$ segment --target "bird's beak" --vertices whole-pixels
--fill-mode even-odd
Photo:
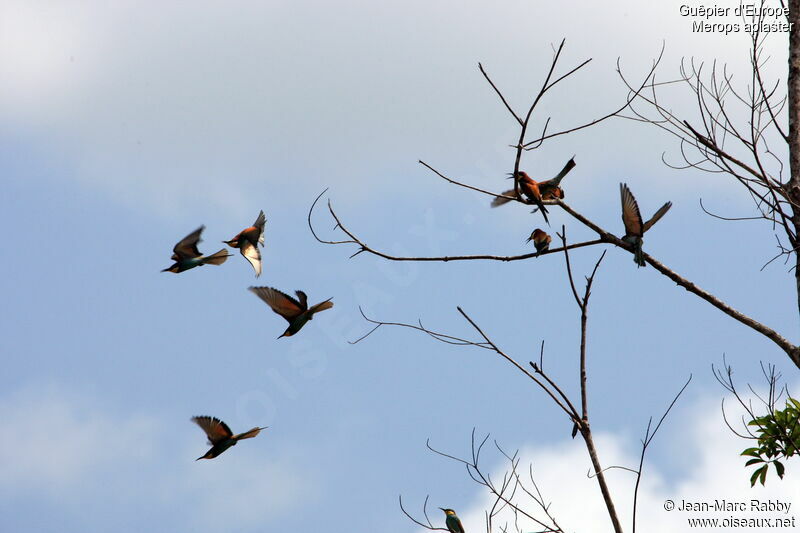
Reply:
[[[440,510],[445,511],[445,509],[440,507],[439,508]]]

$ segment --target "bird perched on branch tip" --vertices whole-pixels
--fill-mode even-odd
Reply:
[[[450,533],[464,533],[464,529],[462,525],[460,520],[453,509],[445,508],[439,508],[444,512],[446,516],[446,527]]]
[[[525,243],[533,241],[535,247],[537,251],[537,256],[543,252],[549,249],[549,246],[552,240],[551,236],[542,230],[538,228],[531,233]]]

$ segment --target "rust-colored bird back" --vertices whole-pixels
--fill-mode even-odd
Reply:
[[[543,189],[540,183],[540,191],[542,194],[542,200],[547,200],[564,199],[564,194],[563,189],[559,187],[555,187]]]
[[[249,287],[249,290],[255,294],[271,307],[272,310],[290,322],[308,309],[295,299],[276,289],[269,287]]]
[[[203,416],[194,416],[191,420],[197,424],[206,434],[211,445],[215,445],[233,436],[233,434],[229,427],[222,421],[215,417]]]

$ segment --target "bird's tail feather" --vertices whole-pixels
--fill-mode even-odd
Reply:
[[[559,186],[560,182],[576,165],[574,161],[574,155],[565,165],[563,168],[552,180],[555,186]]]
[[[224,263],[230,255],[225,248],[212,255],[208,256],[203,260],[204,264],[220,265]]]
[[[491,201],[491,207],[497,207],[506,204],[512,200],[508,198],[496,197]],[[514,197],[515,193],[514,189],[510,189],[512,190],[505,191],[500,194],[503,196],[507,196]]]
[[[259,434],[261,430],[266,429],[266,427],[261,428],[259,427],[255,427],[248,431],[235,436],[236,440],[246,439],[255,437]]]
[[[634,259],[638,267],[646,267],[646,264],[641,244],[640,244],[635,247]]]
[[[334,305],[330,299],[315,305],[309,309],[309,314],[313,315],[318,312],[332,308]]]
[[[541,200],[536,199],[536,203],[537,205],[542,214],[545,221],[548,225],[550,225],[549,220],[547,214],[548,212]]]

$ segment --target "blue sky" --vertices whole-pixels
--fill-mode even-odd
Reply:
[[[426,439],[448,450],[466,453],[472,427],[530,455],[556,498],[586,498],[585,516],[564,518],[569,530],[606,531],[596,485],[584,483],[589,457],[569,436],[570,425],[527,380],[490,352],[447,346],[410,331],[384,328],[357,346],[347,343],[369,330],[357,307],[380,319],[415,322],[458,335],[473,335],[454,308],[459,304],[508,352],[527,362],[546,341],[546,364],[571,393],[577,393],[578,311],[571,300],[561,255],[517,263],[399,264],[316,243],[305,224],[308,207],[324,187],[342,219],[376,248],[403,254],[524,253],[526,236],[542,221],[519,205],[490,210],[487,198],[446,184],[415,162],[422,159],[449,175],[499,192],[513,163],[514,124],[476,69],[480,60],[517,109],[527,105],[549,62],[551,46],[565,36],[564,67],[593,56],[592,64],[541,104],[559,127],[606,113],[626,95],[614,71],[617,56],[631,76],[641,75],[666,41],[662,77],[674,76],[681,55],[728,59],[743,72],[744,35],[697,36],[674,1],[655,7],[638,2],[562,3],[558,9],[538,3],[366,2],[191,3],[144,8],[139,4],[6,2],[0,8],[0,230],[7,252],[0,284],[8,304],[0,312],[1,408],[16,436],[0,444],[0,512],[11,531],[107,531],[318,530],[320,521],[358,531],[412,527],[397,509],[397,496],[458,509],[470,531],[480,528],[481,494],[461,469],[426,452]],[[797,372],[774,346],[648,269],[636,269],[628,254],[611,249],[597,277],[590,313],[589,365],[593,423],[606,464],[633,462],[648,416],[659,414],[690,373],[694,380],[651,451],[643,515],[654,527],[676,527],[660,505],[663,499],[798,495],[797,472],[761,491],[751,491],[736,451],[745,447],[725,430],[718,408],[723,392],[710,373],[725,353],[741,383],[759,383],[759,361],[776,364],[794,384]],[[764,224],[721,222],[701,213],[698,198],[727,215],[749,214],[749,199],[721,177],[667,169],[659,157],[678,153],[673,139],[636,123],[619,120],[549,142],[522,162],[530,174],[553,175],[573,153],[578,164],[565,183],[570,204],[611,231],[620,232],[618,182],[627,181],[646,216],[668,199],[675,206],[647,237],[646,250],[742,311],[796,340],[797,317],[793,278],[781,264],[758,270],[774,253],[774,239]],[[201,250],[210,253],[254,220],[260,208],[268,214],[263,276],[257,280],[243,257],[175,276],[163,273],[175,242],[203,223],[207,226]],[[286,324],[245,288],[254,284],[307,292],[313,303],[333,296],[335,304],[293,338],[275,340]],[[219,416],[236,431],[264,424],[271,428],[213,461],[193,462],[207,447],[189,416]],[[593,235],[553,208],[553,231],[563,223],[573,241]],[[595,247],[574,252],[576,272],[587,272],[601,252]],[[323,209],[313,217],[322,235],[337,236]],[[630,479],[616,473],[621,505],[629,499]],[[783,64],[785,43],[779,35],[772,43],[775,64]],[[674,106],[693,113],[691,98],[675,92]]]

